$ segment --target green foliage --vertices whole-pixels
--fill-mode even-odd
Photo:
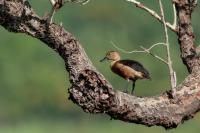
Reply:
[[[41,42],[26,35],[10,33],[2,28],[0,28],[0,33],[1,37],[0,44],[0,74],[0,132],[5,133],[14,132],[18,133],[29,132],[47,133],[77,132],[87,133],[100,132],[113,132],[118,133],[123,132],[146,132],[150,133],[157,132],[165,132],[163,129],[156,127],[149,128],[139,125],[125,123],[118,121],[110,121],[108,117],[104,115],[96,116],[83,113],[81,109],[66,99],[68,98],[67,90],[70,86],[68,79],[68,74],[65,70],[64,63],[57,53],[56,53]],[[76,36],[82,44],[93,63],[97,68],[111,83],[117,89],[121,89],[125,86],[125,81],[111,72],[107,63],[100,63],[99,61],[108,50],[115,50],[110,43],[111,40],[120,47],[127,50],[132,50],[139,49],[139,44],[148,47],[155,43],[163,41],[163,29],[162,25],[145,12],[128,3],[123,0],[91,0],[88,4],[81,6],[74,3],[66,4],[56,15],[54,22],[59,23],[62,21],[65,28]],[[157,95],[165,91],[169,88],[169,83],[167,69],[165,65],[148,55],[140,54],[127,54],[121,53],[123,58],[128,58],[140,61],[151,73],[152,81],[138,81],[136,84],[135,93],[139,96],[146,96]],[[178,81],[181,82],[187,74],[186,69],[181,60],[176,35],[170,31],[170,43],[173,61],[178,77]],[[184,133],[188,132],[197,133],[199,128],[199,114],[196,118],[180,126],[180,129],[169,131],[172,133]],[[37,13],[42,16],[48,10],[50,10],[50,4],[48,0],[35,0],[30,2]],[[194,30],[197,36],[200,36],[200,26],[198,22],[200,18],[198,13],[199,9],[197,9],[193,16],[194,24]],[[167,19],[172,20],[171,6],[165,2],[165,11],[167,11]],[[156,1],[149,0],[146,4],[158,11],[158,7]],[[154,52],[165,57],[162,47],[154,49]]]

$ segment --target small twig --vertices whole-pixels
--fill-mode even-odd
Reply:
[[[115,45],[113,41],[110,42],[113,46],[114,47],[118,50],[124,53],[130,54],[133,53],[144,53],[146,51],[140,50],[128,51],[118,47],[118,46]]]
[[[170,51],[169,40],[167,27],[165,19],[163,7],[162,2],[161,0],[157,0],[159,1],[159,5],[162,19],[164,28],[165,38],[166,46],[165,44],[166,48],[167,56],[168,68],[170,73],[170,77],[172,92],[176,91],[174,89],[176,86],[176,74],[174,70],[173,69],[171,57]]]
[[[53,7],[55,5],[56,1],[54,0],[49,0]]]
[[[128,51],[118,47],[113,41],[110,41],[110,42],[113,46],[114,47],[118,50],[124,53],[129,53],[127,54],[134,53],[141,53],[146,51],[142,50],[138,50]],[[157,43],[156,43],[151,46],[147,49],[145,47],[145,49],[149,51],[155,47],[159,45],[165,45],[165,43],[161,42]],[[140,48],[141,48],[141,47],[140,46]]]
[[[177,16],[176,12],[177,14],[176,9],[174,1],[172,4],[173,8],[173,14],[174,12],[173,19],[174,19],[173,22],[172,26],[175,30],[177,26]]]
[[[177,79],[176,72],[174,70],[173,75],[175,87],[177,86]]]
[[[152,53],[149,49],[147,49],[142,46],[140,46],[141,48],[142,49],[147,53],[154,57],[155,58],[166,64],[168,64],[168,62],[164,59],[157,55]]]
[[[51,24],[53,22],[53,18],[56,12],[56,10],[57,10],[61,7],[57,5],[62,5],[63,1],[61,0],[49,0],[52,5],[52,8],[50,12],[45,18],[47,17],[47,19]]]
[[[164,45],[166,43],[161,42],[160,43],[156,43],[152,45],[152,46],[147,49],[150,50],[156,46],[160,45]]]
[[[56,12],[54,8],[55,7],[53,7],[50,13],[50,18],[49,16],[50,21],[49,19],[50,24],[53,23],[53,18]]]
[[[164,59],[163,58],[158,56],[158,55],[152,53],[150,50],[155,47],[159,45],[163,45],[166,43],[161,43],[163,42],[154,44],[150,47],[148,48],[146,48],[142,46],[139,47],[144,50],[137,50],[131,51],[127,51],[123,49],[118,47],[111,41],[111,44],[118,50],[124,53],[129,53],[127,54],[134,53],[147,53],[154,57],[155,58],[166,64],[168,64],[168,62]]]
[[[126,1],[134,3],[136,6],[137,7],[141,8],[142,9],[147,12],[155,18],[160,22],[162,23],[162,19],[161,16],[157,15],[159,14],[157,13],[153,10],[149,8],[142,3],[136,0],[126,0]],[[175,25],[173,25],[168,22],[166,22],[167,27],[171,29],[172,31],[177,32],[177,31],[176,27],[173,26]]]
[[[65,2],[71,2],[78,3],[82,5],[88,4],[87,3],[91,0],[66,0],[63,2],[67,3]]]

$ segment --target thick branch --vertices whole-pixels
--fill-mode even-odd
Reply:
[[[165,93],[159,96],[151,97],[138,97],[129,95],[118,91],[114,91],[112,87],[99,72],[97,72],[88,58],[80,44],[71,34],[64,30],[61,26],[53,24],[49,24],[36,15],[27,1],[23,2],[23,0],[0,0],[0,25],[9,31],[12,32],[24,33],[40,40],[59,53],[66,63],[66,68],[69,73],[70,81],[72,85],[69,90],[71,100],[81,107],[84,111],[92,113],[105,113],[111,116],[112,118],[122,120],[128,122],[140,123],[148,126],[159,125],[168,128],[173,128],[185,120],[193,117],[195,113],[199,111],[200,107],[200,71],[192,71],[193,73],[188,76],[183,83],[177,86],[176,96],[176,101],[169,97],[168,93]],[[190,69],[193,69],[192,65]]]
[[[179,35],[178,39],[180,46],[181,51],[181,55],[183,62],[187,67],[187,68],[190,73],[199,69],[199,65],[200,63],[199,58],[196,53],[196,50],[194,45],[195,37],[193,31],[191,19],[191,16],[193,11],[196,6],[196,0],[174,0],[176,7],[178,19],[179,30],[177,34]]]

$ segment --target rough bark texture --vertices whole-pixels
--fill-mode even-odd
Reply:
[[[196,6],[197,2],[196,0],[174,0],[175,4],[176,2],[176,7],[177,11],[178,21],[179,31],[177,32],[178,36],[178,40],[180,45],[181,52],[181,56],[184,64],[185,64],[187,68],[190,73],[194,71],[198,71],[199,66],[200,62],[199,57],[196,53],[196,49],[194,45],[194,41],[195,39],[192,26],[192,19],[191,21],[192,13],[193,11]]]
[[[184,121],[193,117],[200,109],[200,74],[199,59],[196,55],[194,44],[194,37],[191,24],[191,14],[195,4],[188,4],[188,0],[175,0],[178,12],[177,14],[179,18],[179,32],[178,34],[181,52],[181,56],[188,69],[190,74],[181,84],[177,86],[177,90],[174,95],[175,99],[170,96],[170,92],[167,92],[159,96],[149,97],[138,97],[129,95],[113,89],[111,85],[106,80],[94,67],[88,58],[81,45],[69,32],[65,31],[63,27],[55,24],[49,24],[44,20],[37,16],[27,1],[19,0],[0,0],[0,25],[9,31],[12,32],[24,33],[40,40],[60,54],[66,64],[66,69],[69,73],[70,81],[72,85],[69,89],[70,99],[82,108],[85,112],[96,113],[105,113],[111,116],[112,118],[129,122],[143,124],[149,126],[158,125],[167,128],[173,128]]]

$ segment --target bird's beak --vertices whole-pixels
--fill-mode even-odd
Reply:
[[[106,58],[108,57],[105,57],[99,61],[102,62],[108,59]]]

